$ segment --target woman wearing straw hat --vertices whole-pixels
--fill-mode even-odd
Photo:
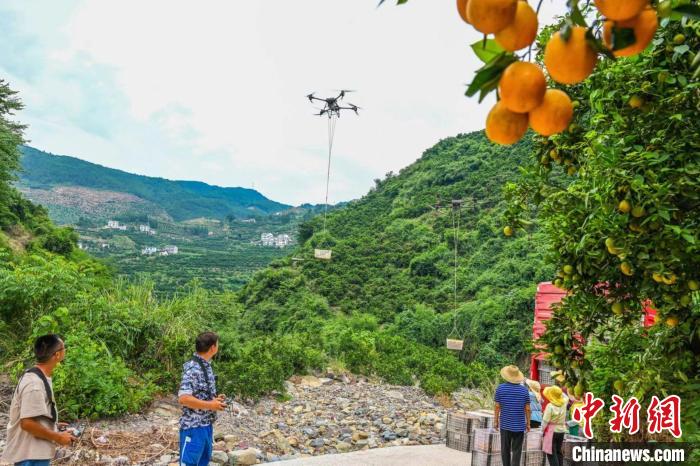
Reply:
[[[542,400],[541,393],[541,387],[539,382],[527,379],[526,383],[529,389],[530,403],[530,424],[532,428],[539,428],[542,422],[542,409],[541,404]]]
[[[530,399],[528,391],[522,384],[525,378],[521,371],[515,365],[510,365],[501,369],[500,374],[505,379],[505,383],[500,384],[496,390],[495,397],[494,420],[494,428],[500,430],[502,466],[519,466],[521,457],[524,432],[530,430]]]
[[[563,393],[560,387],[556,386],[549,386],[543,390],[543,395],[549,402],[544,411],[542,424],[543,430],[543,450],[547,455],[550,466],[561,466],[563,462],[561,451],[563,441],[566,431],[567,433],[566,417],[568,398]]]

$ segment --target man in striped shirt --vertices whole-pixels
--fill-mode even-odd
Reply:
[[[520,466],[524,433],[530,430],[530,400],[528,389],[521,384],[525,378],[521,371],[514,365],[503,367],[500,373],[506,382],[499,385],[495,394],[494,429],[500,429],[502,466]]]

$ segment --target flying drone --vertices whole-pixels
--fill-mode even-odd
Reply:
[[[329,118],[335,116],[339,118],[342,110],[351,110],[358,114],[359,107],[348,102],[345,107],[341,103],[347,93],[354,92],[350,90],[340,90],[339,95],[335,97],[321,98],[317,97],[312,93],[306,96],[310,102],[314,103],[314,101],[323,102],[324,107],[319,110],[318,116],[328,115]]]

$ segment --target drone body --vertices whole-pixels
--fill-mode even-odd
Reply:
[[[315,97],[314,92],[306,96],[312,104],[314,101],[323,102],[323,108],[319,109],[319,113],[315,115],[321,116],[326,115],[330,118],[334,117],[340,117],[341,111],[344,110],[351,110],[358,114],[359,107],[351,103],[347,103],[347,106],[343,106],[341,102],[347,93],[353,91],[345,90],[341,90],[338,96],[334,97],[322,98]]]

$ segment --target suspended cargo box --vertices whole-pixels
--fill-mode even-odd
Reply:
[[[446,341],[446,345],[447,349],[453,350],[457,350],[461,351],[463,348],[463,340],[459,339],[452,339],[448,338]]]
[[[332,252],[332,250],[316,249],[315,248],[314,255],[316,259],[325,260],[331,260]]]

